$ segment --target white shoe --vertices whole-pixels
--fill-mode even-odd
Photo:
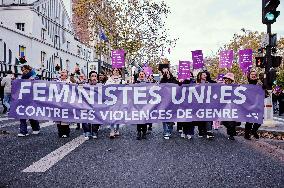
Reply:
[[[119,131],[115,131],[114,135],[116,136],[120,136],[120,132]]]
[[[62,135],[61,139],[62,138],[67,138],[67,135]]]
[[[181,138],[185,138],[185,134],[183,132],[181,135]]]
[[[187,139],[192,139],[192,136],[191,135],[187,135]]]
[[[16,136],[21,137],[25,137],[29,135],[30,134],[24,134],[20,133]]]
[[[182,130],[177,131],[180,133],[181,133],[184,131]]]
[[[33,131],[32,133],[33,135],[37,135],[41,132],[39,131]]]
[[[89,140],[89,136],[85,136],[85,138],[84,136],[85,140]]]
[[[97,135],[93,135],[92,137],[93,139],[97,139],[98,138]]]

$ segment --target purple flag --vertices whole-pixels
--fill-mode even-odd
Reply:
[[[153,74],[153,69],[150,67],[143,67],[143,71],[144,71],[147,77],[148,77],[148,76]]]
[[[179,65],[178,78],[179,80],[183,80],[190,79],[190,61],[179,61]]]
[[[112,53],[112,68],[120,68],[124,67],[125,61],[125,52],[122,48],[121,50],[113,50]]]
[[[225,51],[221,51],[220,53],[219,68],[231,68],[233,63],[233,50],[223,50]]]
[[[241,69],[243,73],[245,73],[249,72],[249,71],[252,66],[252,54],[253,50],[251,49],[247,49],[243,50],[239,50],[239,64]]]
[[[261,86],[255,85],[235,85],[215,84],[179,85],[170,83],[162,84],[153,84],[147,83],[123,85],[122,84],[102,86],[84,85],[68,84],[60,82],[51,82],[40,80],[15,80],[12,84],[12,101],[9,116],[18,119],[29,119],[87,123],[100,124],[104,125],[109,124],[136,124],[170,122],[211,121],[232,121],[258,123],[263,123],[264,107],[264,91]]]
[[[202,50],[195,50],[197,51],[192,51],[193,68],[194,69],[199,69],[204,67],[203,56]]]

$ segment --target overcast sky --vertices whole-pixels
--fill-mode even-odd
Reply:
[[[241,33],[242,28],[249,30],[263,32],[261,31],[266,31],[266,25],[262,24],[262,7],[261,0],[182,0],[164,0],[172,10],[167,20],[167,26],[170,30],[170,34],[171,36],[179,39],[175,48],[171,50],[171,54],[165,55],[175,64],[180,60],[191,60],[191,51],[199,49],[203,50],[205,57],[217,51],[223,44],[228,43],[235,33]],[[277,20],[277,22],[272,25],[272,32],[278,33],[278,39],[280,36],[284,37],[284,1],[279,5],[278,9],[281,13]],[[64,0],[65,2],[69,2],[69,0]]]

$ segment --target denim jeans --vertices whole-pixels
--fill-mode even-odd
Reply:
[[[163,122],[163,125],[164,135],[168,135],[172,134],[173,128],[173,124],[170,122]]]
[[[24,119],[20,119],[20,133],[25,134],[29,133],[28,132],[27,127],[27,123],[26,121],[28,120]],[[39,131],[40,129],[39,122],[36,120],[31,119],[29,120],[33,131]]]
[[[10,108],[11,94],[5,93],[4,96],[3,100],[3,104],[7,107],[7,111],[11,110],[10,109]]]

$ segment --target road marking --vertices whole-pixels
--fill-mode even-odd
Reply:
[[[0,126],[0,128],[9,127],[9,126],[18,125],[16,124],[20,122],[14,121],[10,123],[5,123],[5,124]]]
[[[22,172],[28,172],[32,173],[37,172],[45,172],[53,166],[67,155],[72,151],[82,144],[86,141],[84,137],[85,136],[80,136],[76,138],[57,149],[49,154],[42,158],[38,161],[34,163],[30,166],[23,170]]]
[[[14,120],[14,119],[15,118],[2,117],[4,118],[0,118],[0,122],[1,121]]]

